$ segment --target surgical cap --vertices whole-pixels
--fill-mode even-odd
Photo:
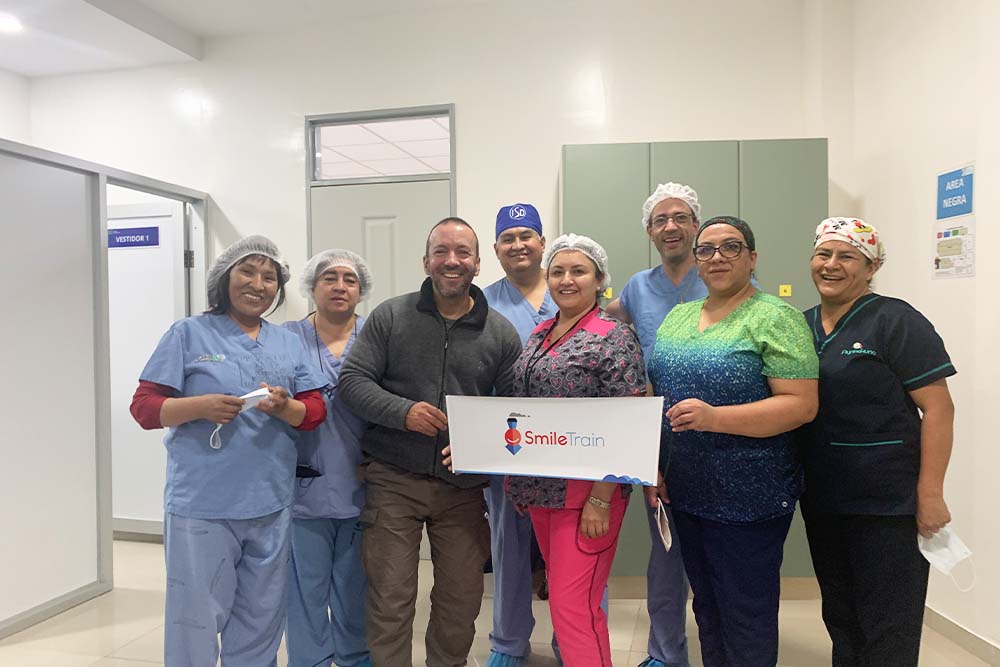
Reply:
[[[313,291],[320,276],[327,270],[333,267],[341,267],[350,269],[357,276],[359,283],[360,298],[364,299],[370,292],[372,285],[372,275],[366,262],[361,256],[349,250],[343,249],[329,249],[315,255],[307,262],[300,279],[300,289],[303,296],[311,299]]]
[[[602,246],[589,237],[570,233],[558,237],[547,247],[542,260],[542,268],[546,270],[553,259],[558,252],[573,250],[581,252],[594,262],[599,273],[604,276],[600,288],[603,292],[610,284],[611,278],[608,268],[608,255]]]
[[[530,204],[517,203],[507,206],[501,207],[496,217],[495,238],[498,239],[502,233],[508,229],[522,227],[534,230],[539,236],[543,236],[542,224],[537,208]]]
[[[221,300],[221,296],[218,291],[220,281],[235,264],[250,256],[257,255],[273,260],[280,268],[282,284],[287,283],[290,277],[290,271],[288,265],[281,256],[276,245],[266,237],[259,235],[253,235],[237,241],[224,250],[218,257],[208,272],[206,281],[209,306],[217,306]]]
[[[668,199],[678,199],[686,203],[690,208],[695,218],[700,219],[701,209],[697,193],[694,189],[686,185],[672,182],[657,185],[655,190],[646,200],[642,208],[642,224],[644,228],[649,226],[653,209],[662,201]]]
[[[695,243],[707,227],[719,224],[725,224],[731,226],[739,231],[744,237],[747,246],[750,251],[755,251],[755,237],[748,223],[738,218],[731,216],[717,216],[701,224],[697,232]]]
[[[836,240],[846,242],[855,247],[870,260],[879,262],[881,265],[885,260],[885,250],[876,229],[861,219],[846,217],[832,217],[822,221],[816,228],[814,248],[827,241]]]

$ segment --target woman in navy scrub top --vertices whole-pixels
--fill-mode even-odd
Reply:
[[[820,405],[816,421],[802,429],[801,449],[806,471],[806,489],[802,505],[813,563],[821,589],[823,618],[833,643],[833,666],[917,666],[929,565],[917,548],[917,533],[930,536],[952,519],[943,496],[943,483],[952,447],[954,409],[945,378],[956,373],[940,338],[929,321],[906,302],[871,292],[870,281],[885,259],[877,231],[860,219],[831,217],[818,226],[810,271],[822,301],[806,312],[820,361]]]

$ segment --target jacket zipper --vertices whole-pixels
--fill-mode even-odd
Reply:
[[[441,321],[444,331],[443,357],[441,367],[441,373],[439,387],[438,410],[445,411],[444,405],[447,357],[449,342],[449,327],[442,317]],[[439,452],[441,448],[440,431],[435,437],[435,442],[434,461],[432,469],[436,471],[440,462],[439,456]]]

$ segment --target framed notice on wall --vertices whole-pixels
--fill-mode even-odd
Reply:
[[[975,275],[975,227],[974,198],[975,172],[973,163],[961,168],[938,174],[936,192],[936,215],[932,230],[933,258],[933,278],[950,278],[971,277]]]

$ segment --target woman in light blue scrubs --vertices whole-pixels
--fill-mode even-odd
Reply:
[[[371,291],[372,276],[363,258],[348,250],[335,249],[321,252],[308,261],[301,278],[301,293],[316,304],[316,311],[299,321],[287,322],[283,326],[300,337],[312,361],[320,367],[331,386],[326,390],[327,418],[316,430],[302,436],[293,518],[287,633],[288,667],[351,667],[372,665],[365,636],[365,607],[367,580],[361,561],[361,534],[357,522],[365,500],[359,469],[362,457],[360,439],[367,423],[351,413],[335,393],[340,370],[365,320],[354,312],[359,302]]]
[[[223,667],[276,666],[276,656],[285,622],[291,516],[299,431],[315,428],[327,415],[320,391],[327,383],[295,335],[262,319],[274,302],[281,303],[289,273],[273,242],[256,235],[233,244],[222,253],[207,275],[209,312],[178,321],[165,333],[144,369],[130,410],[144,428],[170,428],[164,440],[168,452],[164,531],[167,577],[164,662],[166,667],[203,667],[216,664],[220,654]],[[240,397],[264,387],[268,394],[253,407]]]

